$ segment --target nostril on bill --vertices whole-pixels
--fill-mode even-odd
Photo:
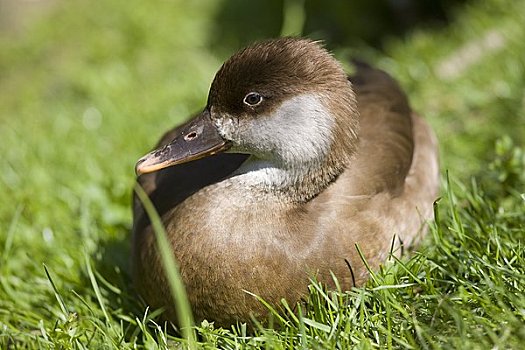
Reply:
[[[194,131],[192,132],[191,132],[184,136],[184,138],[186,141],[190,141],[196,138],[197,137],[197,133]]]

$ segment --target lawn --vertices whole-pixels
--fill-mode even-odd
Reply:
[[[90,1],[60,1],[18,32],[0,31],[0,348],[114,349],[184,347],[189,344],[171,326],[155,322],[156,311],[147,309],[132,290],[129,277],[130,203],[135,161],[153,146],[161,133],[204,106],[209,85],[221,62],[250,38],[244,33],[232,38],[223,27],[222,2],[209,0],[148,2],[135,0]],[[435,204],[436,222],[430,224],[429,236],[410,260],[390,259],[365,287],[331,293],[314,283],[300,314],[288,313],[286,304],[274,314],[274,328],[259,328],[247,335],[245,325],[216,330],[210,322],[196,325],[199,348],[407,348],[522,349],[525,337],[525,1],[486,0],[469,2],[449,8],[450,22],[445,25],[420,25],[399,36],[381,35],[381,43],[327,41],[337,57],[344,61],[353,56],[364,58],[392,74],[409,94],[413,106],[433,125],[440,141],[443,181],[442,197]],[[255,37],[279,35],[282,20],[287,34],[302,28],[303,12],[289,0],[283,21],[279,12],[277,28],[254,25]],[[304,34],[322,38],[322,32],[308,26],[308,11]],[[281,11],[272,5],[262,11]]]

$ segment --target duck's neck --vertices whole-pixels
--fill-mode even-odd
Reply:
[[[335,161],[330,158],[325,161],[312,164],[301,164],[301,166],[288,166],[261,159],[251,156],[229,179],[230,182],[238,186],[245,187],[247,191],[260,193],[274,196],[284,201],[290,202],[303,203],[308,201],[316,196],[333,182],[344,169],[346,165],[340,161]]]

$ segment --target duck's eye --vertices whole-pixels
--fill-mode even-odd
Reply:
[[[258,105],[262,102],[263,98],[259,93],[255,92],[249,92],[244,98],[243,102],[249,106],[253,107]]]

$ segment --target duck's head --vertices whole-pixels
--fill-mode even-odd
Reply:
[[[307,39],[283,38],[259,43],[243,49],[226,61],[216,75],[210,89],[207,105],[203,112],[183,127],[179,136],[166,146],[150,153],[139,160],[136,167],[138,175],[211,155],[223,151],[252,154],[255,158],[284,169],[303,169],[303,173],[308,173],[308,169],[322,168],[322,177],[336,177],[346,165],[356,146],[359,120],[354,93],[342,67],[319,43]]]

